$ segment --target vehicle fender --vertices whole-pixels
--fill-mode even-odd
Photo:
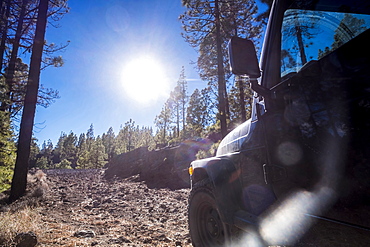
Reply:
[[[228,223],[232,223],[234,213],[239,209],[241,192],[240,169],[237,168],[235,160],[236,154],[223,157],[214,157],[206,159],[194,161],[190,164],[194,172],[191,177],[192,187],[198,182],[208,179],[213,188],[214,195],[218,205],[221,214],[224,221]]]

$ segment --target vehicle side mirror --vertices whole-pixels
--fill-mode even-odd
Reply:
[[[249,40],[234,36],[236,37],[232,37],[229,43],[229,54],[231,69],[233,74],[238,75],[246,75],[250,78],[259,78],[261,75],[260,69],[258,63],[256,52],[253,42]]]

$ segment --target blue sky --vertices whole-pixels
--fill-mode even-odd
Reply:
[[[131,118],[140,126],[154,126],[153,121],[160,111],[166,99],[164,95],[144,104],[136,101],[129,97],[122,86],[122,71],[125,64],[139,56],[150,54],[164,69],[167,80],[170,84],[169,90],[173,89],[180,75],[181,67],[185,65],[185,72],[188,83],[188,95],[192,93],[195,88],[204,88],[206,83],[199,80],[191,61],[196,61],[197,55],[194,49],[188,45],[181,36],[181,24],[177,17],[186,10],[181,6],[181,0],[91,0],[87,1],[69,0],[70,12],[59,23],[60,27],[56,28],[49,26],[46,33],[46,38],[49,43],[63,44],[70,40],[70,44],[65,51],[61,54],[65,60],[64,66],[60,68],[47,68],[41,75],[41,83],[45,86],[59,91],[61,98],[47,108],[37,107],[35,122],[34,135],[40,144],[49,139],[56,144],[61,132],[69,133],[71,131],[78,135],[85,132],[93,123],[95,136],[104,134],[111,126],[117,134],[121,126]],[[143,67],[138,76],[145,75],[149,70]]]

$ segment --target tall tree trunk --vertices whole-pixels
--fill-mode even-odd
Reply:
[[[1,19],[2,17],[1,24],[1,34],[0,53],[0,73],[2,72],[3,66],[4,56],[6,40],[7,40],[8,26],[8,19],[10,11],[10,0],[5,0],[7,1],[1,1],[1,5],[0,5],[2,9],[1,12]],[[3,7],[3,5],[5,2],[5,7]]]
[[[166,139],[166,130],[167,126],[165,122],[163,132],[162,143],[163,144],[164,144]]]
[[[1,28],[0,32],[2,33],[3,32],[3,28],[5,28],[5,25],[6,27],[8,22],[7,17],[5,17],[6,9],[8,5],[8,0],[6,2],[4,0],[0,0],[0,15],[1,19],[0,24],[1,22]],[[4,5],[5,2],[5,6]]]
[[[7,111],[11,112],[11,108],[12,104],[11,96],[13,88],[16,63],[18,55],[18,51],[22,34],[23,28],[23,24],[27,5],[29,0],[23,0],[20,13],[14,40],[12,48],[11,56],[9,62],[6,75],[6,84],[7,86],[6,97],[2,103],[1,106],[1,110],[3,111]]]
[[[183,89],[183,97],[184,97],[182,101],[182,131],[183,129],[182,135],[182,139],[185,139],[186,133],[185,133],[186,131],[185,126],[186,122],[186,118],[185,113],[186,115],[185,103],[186,105],[185,96],[185,89]],[[184,85],[183,86],[184,88]]]
[[[178,102],[176,102],[177,106],[176,108],[177,114],[177,120],[176,118],[177,122],[176,124],[177,126],[177,132],[176,137],[179,137],[180,135],[180,108],[179,110],[180,104],[179,106]]]
[[[33,45],[28,80],[23,112],[20,127],[20,131],[18,143],[17,157],[15,167],[12,183],[11,192],[9,200],[13,201],[21,197],[25,193],[27,184],[28,163],[29,159],[32,134],[37,100],[39,84],[40,72],[43,48],[46,29],[47,13],[49,0],[40,0],[34,40]]]
[[[239,102],[241,113],[241,118],[242,122],[245,122],[246,120],[245,100],[244,87],[243,78],[238,78],[239,96]]]
[[[185,109],[186,103],[186,98],[185,77],[185,69],[183,65],[182,68],[182,117],[183,131],[182,138],[185,139],[186,133],[185,124],[186,126],[186,107]]]
[[[297,23],[296,25],[296,31],[298,43],[300,55],[301,57],[302,66],[307,63],[307,59],[306,57],[304,45],[302,35],[302,31],[299,25]]]
[[[218,83],[218,100],[219,100],[218,104],[219,114],[221,126],[221,133],[223,137],[226,136],[227,132],[226,101],[225,94],[226,96],[225,88],[226,88],[224,71],[223,64],[222,44],[221,37],[220,21],[219,2],[218,0],[215,0],[215,14],[216,36],[216,41],[217,57],[217,61]]]
[[[223,89],[225,96],[225,105],[226,119],[229,120],[230,120],[230,106],[228,98],[228,94],[226,85],[226,81],[225,80],[224,87],[224,91]]]

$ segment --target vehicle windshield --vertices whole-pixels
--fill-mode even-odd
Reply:
[[[335,12],[330,12],[311,10],[289,9],[285,12],[282,27],[281,67],[281,75],[282,77],[293,72],[298,72],[307,62],[314,60],[318,60],[327,54],[333,51],[365,31],[370,28],[370,15]]]

